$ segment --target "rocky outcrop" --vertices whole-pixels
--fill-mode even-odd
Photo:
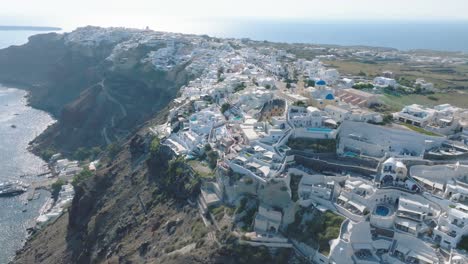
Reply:
[[[155,69],[150,62],[144,60],[148,53],[164,45],[150,47],[136,42],[132,48],[124,49],[119,46],[141,32],[133,30],[117,29],[103,29],[90,27],[77,30],[71,33],[61,34],[45,34],[31,37],[28,43],[22,46],[14,46],[0,51],[0,83],[23,87],[30,91],[30,103],[35,107],[52,113],[59,121],[35,141],[37,149],[51,148],[65,153],[71,153],[79,147],[104,146],[126,136],[136,127],[152,117],[173,99],[181,86],[185,84],[193,77],[184,70],[188,63],[183,63],[165,71]]]

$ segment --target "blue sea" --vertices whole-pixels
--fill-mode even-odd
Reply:
[[[318,21],[296,20],[264,20],[242,19],[211,19],[207,20],[194,20],[180,21],[179,26],[172,29],[170,25],[160,28],[158,26],[150,27],[154,30],[173,31],[185,33],[204,34],[212,36],[230,38],[249,38],[254,40],[291,43],[304,43],[342,45],[359,45],[395,48],[400,50],[423,49],[446,51],[459,51],[468,53],[468,21],[433,22],[429,21],[416,22],[410,21]],[[46,32],[34,31],[0,31],[0,49],[12,45],[19,45],[24,44],[29,36]]]
[[[358,23],[332,22],[281,21],[223,20],[225,21],[202,21],[199,28],[196,24],[191,24],[191,32],[184,33],[206,34],[219,37],[242,38],[250,38],[256,40],[265,40],[277,42],[347,45],[361,45],[397,48],[401,50],[420,49],[428,49],[446,51],[462,51],[468,54],[468,22],[452,22],[436,23],[432,22],[418,23],[362,22]],[[32,182],[33,178],[20,178],[20,175],[39,173],[45,169],[45,163],[37,157],[27,151],[28,143],[43,131],[54,120],[46,113],[29,107],[25,98],[26,93],[13,87],[5,87],[0,85],[0,181],[8,179],[19,179]],[[48,194],[43,192],[39,199],[24,205],[25,195],[11,198],[0,198],[0,264],[7,263],[14,255],[15,251],[21,248],[26,234],[26,229],[36,217]],[[0,31],[0,49],[13,45],[21,45],[27,42],[29,36],[42,33],[37,31]],[[17,128],[10,128],[13,123]],[[162,30],[155,27],[154,30]],[[26,213],[21,211],[27,209]]]
[[[358,45],[395,48],[400,50],[423,49],[446,51],[460,51],[468,53],[468,21],[452,22],[404,22],[366,21],[359,22],[333,21],[326,21],[322,22],[299,20],[294,21],[288,20],[244,20],[229,20],[219,21],[212,30],[205,30],[207,34],[220,37],[249,38],[254,40],[291,43],[331,44],[336,45]],[[205,20],[205,24],[210,22]],[[209,28],[206,24],[204,28]]]
[[[20,180],[27,183],[39,179],[33,176],[20,177],[24,175],[36,175],[47,170],[45,162],[27,150],[29,142],[45,130],[48,126],[54,122],[53,118],[47,113],[28,106],[25,91],[6,86],[0,85],[0,181],[11,180]],[[25,194],[14,197],[0,197],[0,264],[8,263],[15,256],[15,251],[21,248],[25,240],[27,233],[26,229],[34,224],[41,208],[51,194],[41,190],[39,198],[28,202]],[[0,48],[12,45],[20,45],[27,41],[28,36],[37,32],[18,31],[0,31]]]

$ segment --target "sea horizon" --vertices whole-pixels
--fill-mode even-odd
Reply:
[[[360,46],[391,48],[403,51],[414,50],[426,50],[468,53],[468,21],[460,20],[430,21],[432,20],[423,21],[403,20],[399,21],[385,20],[317,20],[295,19],[262,19],[241,18],[237,19],[218,19],[190,20],[180,21],[177,25],[159,24],[149,28],[156,31],[173,32],[188,34],[207,35],[222,38],[247,38],[252,40],[287,43],[299,43],[319,45]],[[8,47],[8,41],[13,45],[20,45],[26,43],[28,36],[50,32],[69,32],[84,25],[69,27],[65,27],[61,30],[26,30],[35,27],[23,26],[21,30],[0,30],[0,48]],[[141,28],[145,27],[132,24],[128,27]],[[47,27],[53,29],[58,27]]]

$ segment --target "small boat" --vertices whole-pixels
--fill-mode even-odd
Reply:
[[[13,124],[12,123],[11,128],[17,128],[17,126]]]
[[[4,182],[0,183],[0,197],[5,196],[15,196],[23,193],[27,191],[27,185],[19,181],[6,181],[8,182]]]

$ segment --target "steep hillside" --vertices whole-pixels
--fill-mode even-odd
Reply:
[[[104,146],[126,135],[138,125],[147,120],[174,98],[180,87],[196,76],[184,70],[191,62],[181,62],[168,69],[161,69],[147,58],[149,54],[166,46],[166,40],[162,39],[156,44],[149,45],[139,41],[142,36],[160,38],[157,33],[125,29],[107,29],[88,27],[64,34],[45,34],[31,37],[28,43],[22,46],[14,46],[0,51],[0,83],[8,84],[25,88],[31,92],[30,102],[34,107],[48,111],[55,115],[59,122],[47,130],[45,134],[36,140],[40,150],[51,148],[70,154],[79,147],[87,147]]]
[[[283,263],[294,253],[280,251],[281,258],[276,259],[264,248],[252,248],[236,244],[237,239],[230,234],[227,228],[220,232],[213,227],[205,227],[195,201],[199,193],[201,179],[190,170],[183,160],[172,156],[169,150],[164,147],[150,150],[151,135],[146,134],[147,128],[143,128],[122,145],[120,152],[115,156],[106,156],[103,160],[103,164],[94,177],[82,181],[76,184],[76,195],[68,212],[34,236],[17,255],[14,263],[256,263],[260,262]]]

